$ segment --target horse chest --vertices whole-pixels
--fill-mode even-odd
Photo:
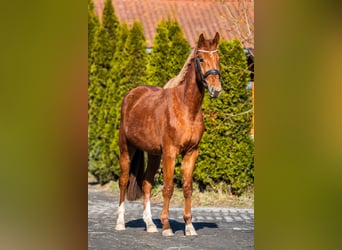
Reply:
[[[182,150],[187,148],[191,148],[198,145],[202,137],[203,133],[203,122],[190,122],[192,123],[187,123],[180,127],[178,131],[178,135],[175,139],[175,144]]]

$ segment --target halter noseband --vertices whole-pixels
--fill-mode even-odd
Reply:
[[[210,75],[218,75],[220,78],[220,74],[219,70],[215,69],[212,69],[208,70],[204,75],[202,72],[200,65],[198,54],[196,52],[196,68],[200,75],[202,84],[204,85],[204,87],[208,88],[208,84],[205,79]],[[216,50],[210,50],[212,51],[204,50],[197,50],[197,52],[208,53],[213,54],[211,53],[216,53],[218,52],[217,48]]]

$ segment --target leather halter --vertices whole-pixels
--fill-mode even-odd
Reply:
[[[201,69],[200,64],[199,58],[197,53],[196,54],[196,68],[198,73],[200,74],[201,80],[202,83],[205,88],[208,88],[208,82],[207,84],[206,78],[210,75],[218,75],[220,78],[220,71],[216,69],[211,69],[206,72],[203,74]],[[211,53],[216,53],[218,52],[217,48],[216,50],[210,50],[212,51],[204,50],[197,50],[197,52],[201,52],[204,53],[208,53],[213,54]]]

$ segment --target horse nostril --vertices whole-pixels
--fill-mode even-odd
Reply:
[[[221,94],[222,90],[220,89],[221,90],[216,90],[215,92],[215,96],[213,97],[217,97]]]
[[[217,97],[221,94],[222,90],[222,88],[221,87],[209,86],[208,87],[209,93],[211,97]]]

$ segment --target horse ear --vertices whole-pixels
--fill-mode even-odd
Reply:
[[[204,45],[205,39],[203,33],[201,33],[199,37],[198,43],[198,47],[202,45],[203,43]]]
[[[217,31],[216,34],[213,40],[213,42],[217,45],[219,43],[220,37],[220,35]]]

